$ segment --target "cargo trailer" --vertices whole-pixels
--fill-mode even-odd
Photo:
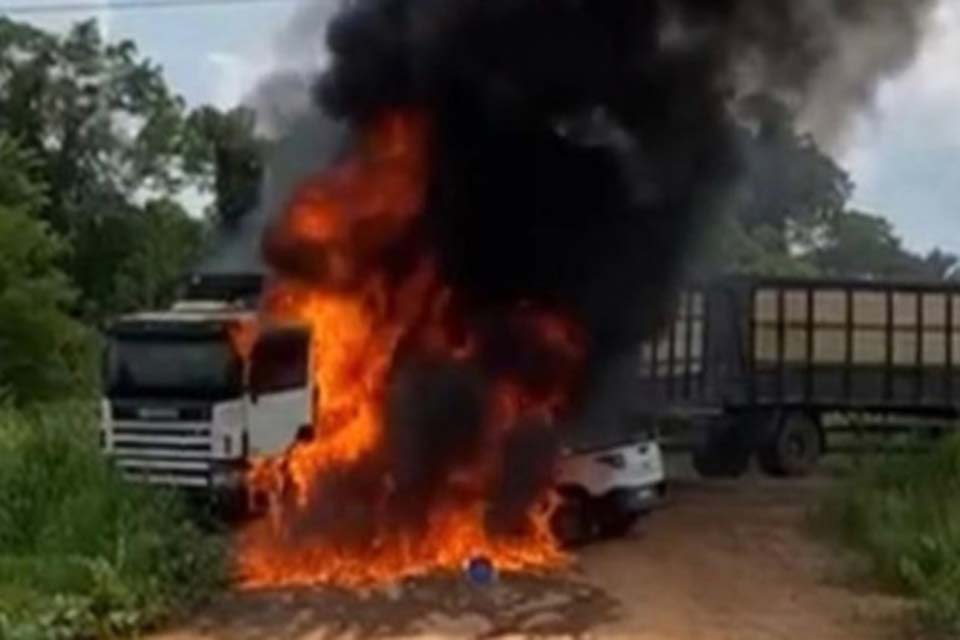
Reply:
[[[736,475],[744,471],[754,453],[763,470],[778,475],[801,475],[812,471],[827,445],[823,424],[827,415],[866,414],[890,420],[919,419],[948,422],[956,418],[960,404],[960,285],[775,278],[729,277],[685,289],[678,297],[676,312],[656,339],[641,345],[637,366],[635,403],[639,412],[657,418],[678,415],[701,429],[694,453],[695,466],[705,475]]]

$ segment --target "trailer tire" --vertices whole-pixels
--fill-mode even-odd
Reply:
[[[801,411],[794,411],[778,415],[769,421],[757,454],[759,466],[767,474],[779,477],[802,477],[811,474],[816,468],[823,451],[824,437],[818,421],[811,415]]]
[[[750,428],[731,423],[733,420],[725,420],[724,426],[711,428],[704,441],[694,448],[692,456],[693,467],[699,475],[705,478],[734,478],[742,476],[748,470],[752,453]]]

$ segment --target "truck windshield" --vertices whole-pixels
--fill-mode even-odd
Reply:
[[[170,397],[200,399],[214,399],[238,396],[242,389],[242,364],[226,339],[219,338],[177,340],[115,339],[111,341],[107,354],[105,375],[108,396],[116,398]]]

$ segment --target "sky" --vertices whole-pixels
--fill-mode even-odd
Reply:
[[[871,110],[861,116],[848,144],[838,152],[838,160],[849,170],[857,186],[853,206],[889,217],[909,248],[925,252],[937,246],[960,253],[960,68],[960,0],[941,0],[920,53],[914,63],[900,75],[884,83]],[[297,1],[274,0],[268,3],[242,6],[102,12],[97,14],[109,37],[134,39],[142,53],[161,65],[172,86],[192,104],[212,103],[222,107],[233,106],[247,96],[259,77],[288,57]],[[29,16],[31,22],[50,29],[64,29],[74,20],[91,16],[87,13]],[[319,61],[322,57],[322,34],[318,34],[314,45],[295,53],[302,60]],[[40,5],[58,0],[12,0],[1,4]],[[312,6],[328,0],[307,0]]]

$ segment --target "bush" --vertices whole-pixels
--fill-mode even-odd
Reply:
[[[821,520],[843,543],[865,555],[875,576],[888,586],[921,600],[923,614],[927,620],[951,631],[960,632],[960,488],[960,437],[941,442],[931,453],[915,457],[889,457],[878,460],[857,472],[827,499],[820,512]]]
[[[224,581],[223,547],[220,541],[194,524],[180,496],[125,484],[101,457],[96,441],[95,412],[87,403],[25,410],[0,408],[0,638],[42,639],[115,637],[129,634],[209,595]]]

